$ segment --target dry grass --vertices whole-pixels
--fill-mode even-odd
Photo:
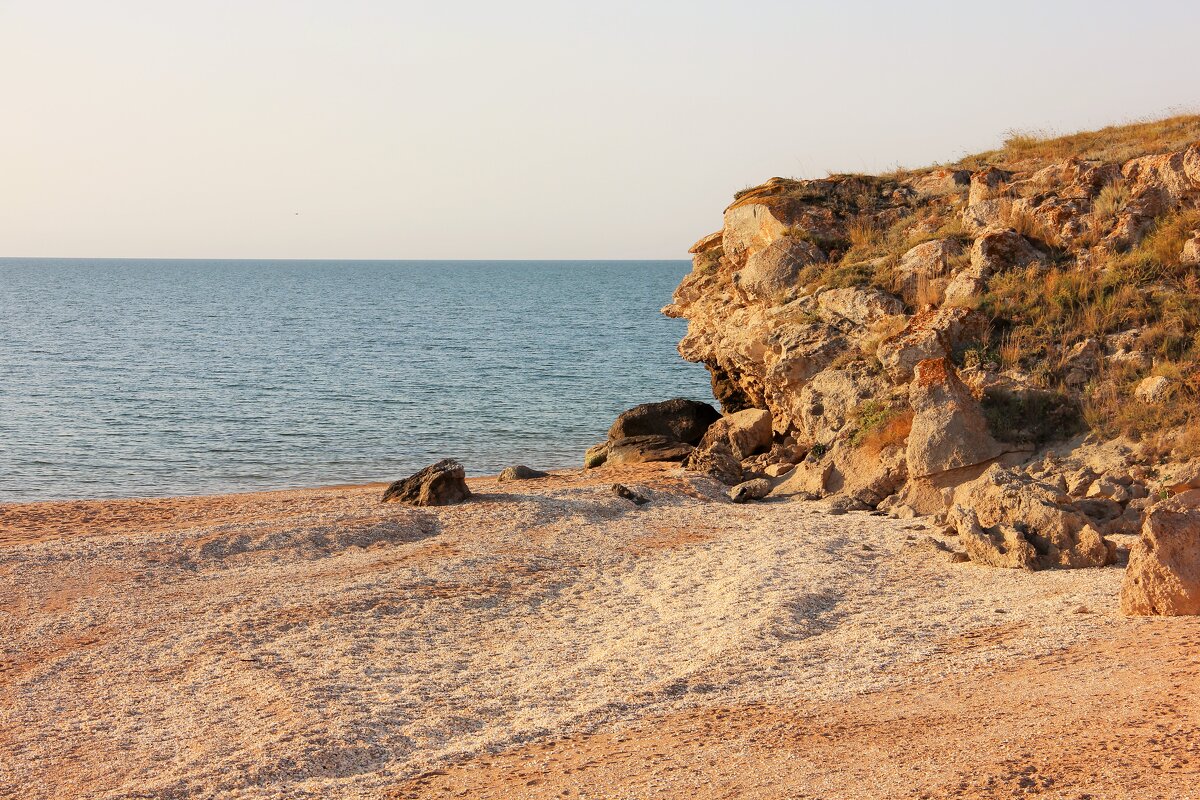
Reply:
[[[1136,282],[1167,281],[1183,287],[1189,279],[1195,280],[1195,271],[1183,265],[1181,258],[1184,244],[1196,230],[1200,229],[1200,209],[1189,209],[1168,214],[1159,219],[1150,233],[1142,239],[1134,249],[1118,262],[1117,267]]]
[[[1093,214],[1100,223],[1105,224],[1111,223],[1125,206],[1129,198],[1129,186],[1122,181],[1114,181],[1104,186],[1093,203]]]
[[[1143,155],[1179,149],[1200,140],[1200,115],[1191,114],[1150,121],[1146,121],[1060,136],[1052,136],[1037,132],[1011,132],[1001,149],[970,156],[955,166],[977,170],[987,165],[1009,168],[1035,169],[1070,158],[1115,162],[1121,162]]]

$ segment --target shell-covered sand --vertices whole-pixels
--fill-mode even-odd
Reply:
[[[729,504],[715,484],[668,470],[624,467],[511,484],[475,479],[470,503],[436,510],[380,504],[380,485],[197,498],[0,505],[0,795],[7,798],[750,797],[1200,797],[1200,620],[1125,620],[1116,609],[1122,568],[1024,573],[950,562],[925,524],[857,513],[830,516],[819,503]],[[612,495],[614,479],[633,485],[652,498],[643,508]]]

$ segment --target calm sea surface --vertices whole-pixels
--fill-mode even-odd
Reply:
[[[633,404],[679,396],[712,401],[706,370],[683,361],[674,350],[686,327],[657,313],[689,267],[687,262],[382,262],[166,261],[0,259],[0,501],[206,493],[392,480],[442,457],[458,457],[472,474],[491,474],[514,462],[547,469],[580,465],[584,448],[602,439],[615,414]]]

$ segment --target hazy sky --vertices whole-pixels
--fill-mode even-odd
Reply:
[[[1200,3],[1195,0],[988,2],[771,2],[459,2],[79,0],[0,0],[0,256],[371,258],[677,258],[698,237],[716,229],[733,191],[776,175],[801,177],[925,164],[996,146],[1007,129],[1073,130],[1200,107]]]

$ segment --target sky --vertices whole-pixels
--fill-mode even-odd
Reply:
[[[1195,0],[951,2],[866,0],[719,2],[436,2],[211,0],[195,1],[0,0],[0,256],[195,258],[576,259],[684,258],[692,242],[717,228],[733,192],[776,175],[801,178],[945,162],[999,145],[1008,130],[1064,132],[1200,109],[1200,3]]]

